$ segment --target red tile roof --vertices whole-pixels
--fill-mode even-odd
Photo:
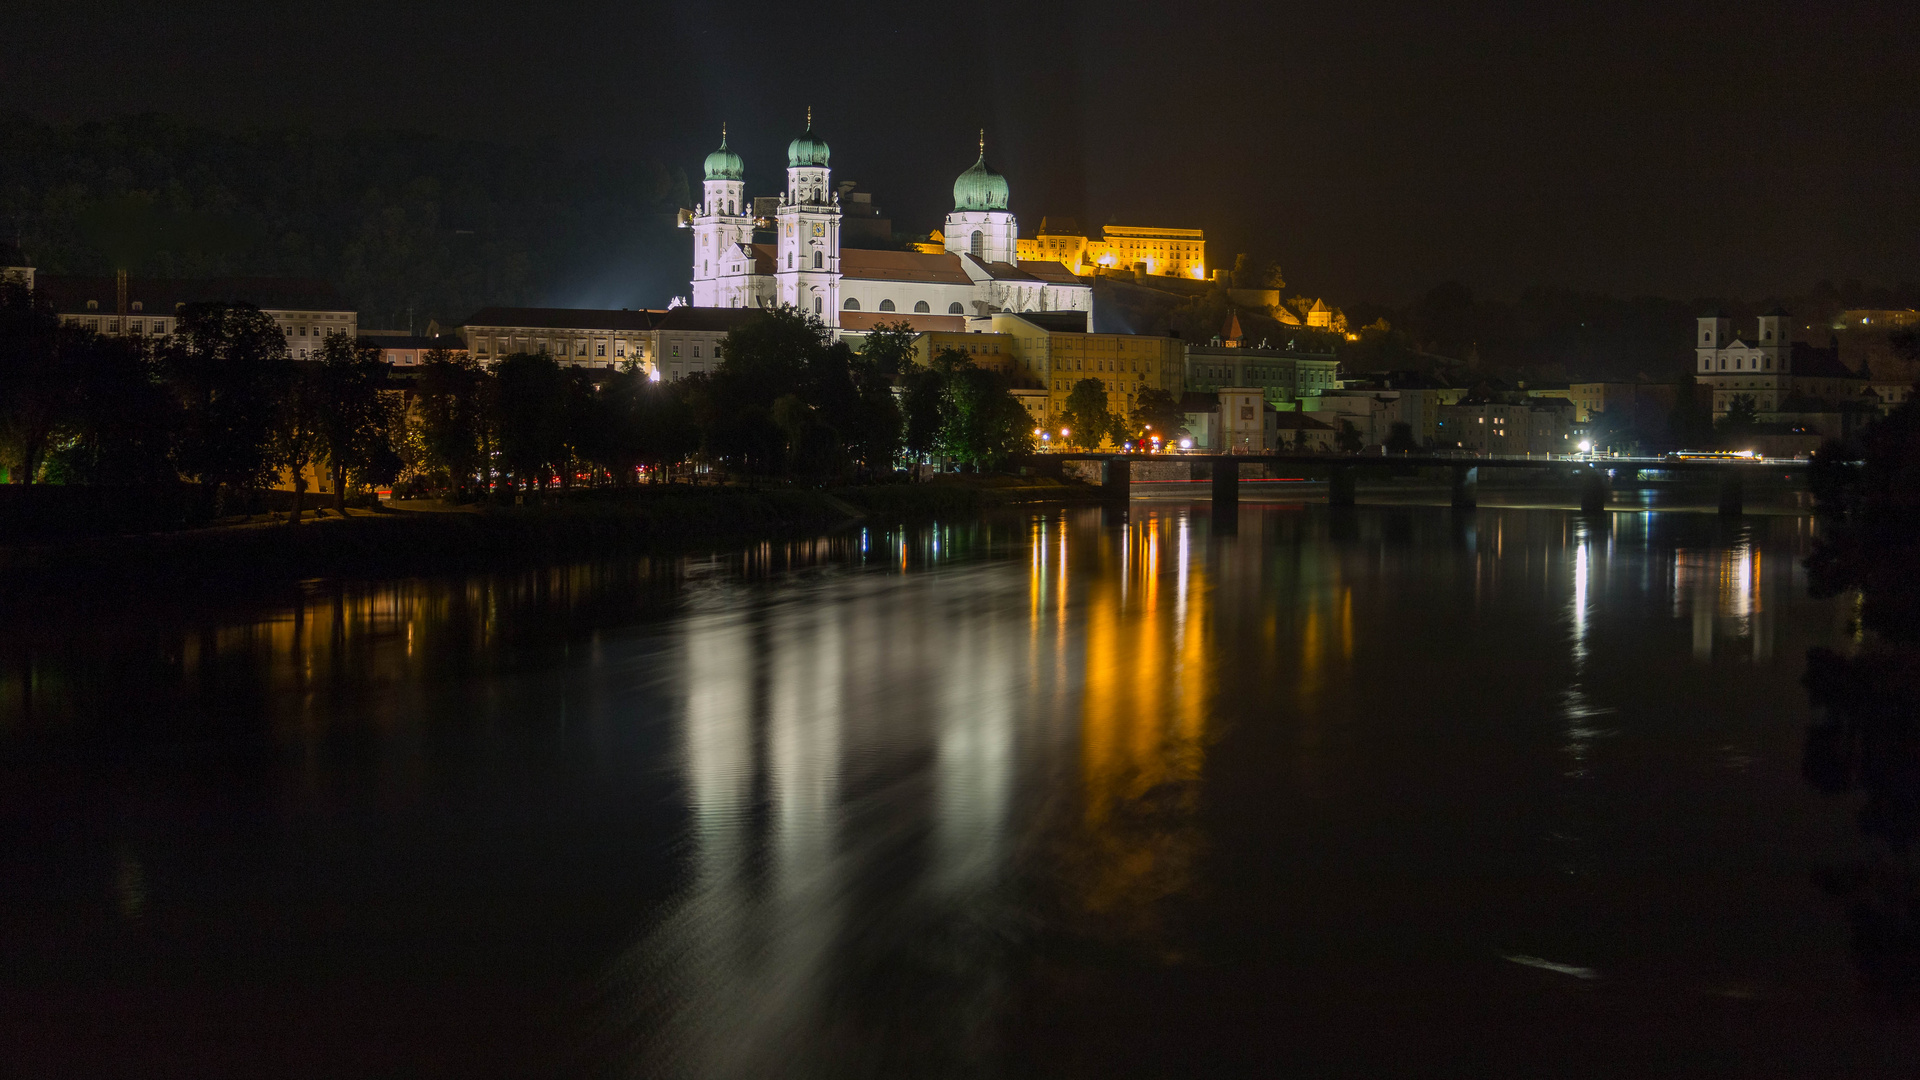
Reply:
[[[951,253],[929,254],[925,253],[843,248],[841,254],[841,271],[844,278],[947,284],[970,285],[971,280],[962,268],[958,256]]]

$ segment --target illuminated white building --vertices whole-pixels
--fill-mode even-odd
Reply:
[[[1092,288],[1059,262],[1018,258],[1018,222],[1008,207],[1008,182],[985,162],[983,137],[979,159],[954,182],[954,208],[946,220],[944,252],[841,249],[839,195],[831,182],[830,148],[812,129],[810,114],[807,130],[789,144],[786,189],[771,220],[757,219],[745,190],[743,159],[725,143],[706,158],[702,203],[693,213],[692,305],[697,308],[740,308],[790,305],[819,318],[825,325],[858,334],[879,324],[905,322],[918,331],[965,330],[969,319],[984,319],[997,312],[1079,312],[1091,329]],[[774,243],[756,242],[754,232],[771,227]]]

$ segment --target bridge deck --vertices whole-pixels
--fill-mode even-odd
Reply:
[[[1760,459],[1579,458],[1571,457],[1460,456],[1435,454],[1383,455],[1314,453],[1212,454],[1141,454],[1086,452],[1051,452],[1020,459],[1030,464],[1048,461],[1266,463],[1352,468],[1425,467],[1573,470],[1589,468],[1679,471],[1716,471],[1731,470],[1777,472],[1808,468],[1810,463],[1804,460]]]

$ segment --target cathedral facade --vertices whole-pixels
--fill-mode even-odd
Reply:
[[[830,148],[812,129],[810,114],[806,131],[789,143],[786,186],[772,219],[756,218],[745,188],[743,160],[725,142],[705,159],[703,199],[693,215],[692,306],[720,308],[792,306],[843,332],[860,333],[882,323],[905,323],[921,331],[967,330],[967,320],[987,320],[996,312],[1079,312],[1092,329],[1092,288],[1059,261],[1021,260],[1018,256],[1019,223],[1009,209],[1007,181],[984,161],[984,137],[978,160],[954,181],[954,207],[946,219],[943,253],[842,248],[839,197],[831,182]]]

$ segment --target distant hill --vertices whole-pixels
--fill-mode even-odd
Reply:
[[[301,276],[330,280],[360,309],[362,325],[390,327],[456,321],[489,304],[621,307],[657,306],[687,289],[687,235],[673,228],[673,211],[691,202],[685,175],[654,161],[574,158],[551,152],[386,130],[325,134],[293,128],[227,132],[189,126],[155,114],[65,127],[0,113],[0,231],[47,273],[107,274],[120,268],[141,276]]]

